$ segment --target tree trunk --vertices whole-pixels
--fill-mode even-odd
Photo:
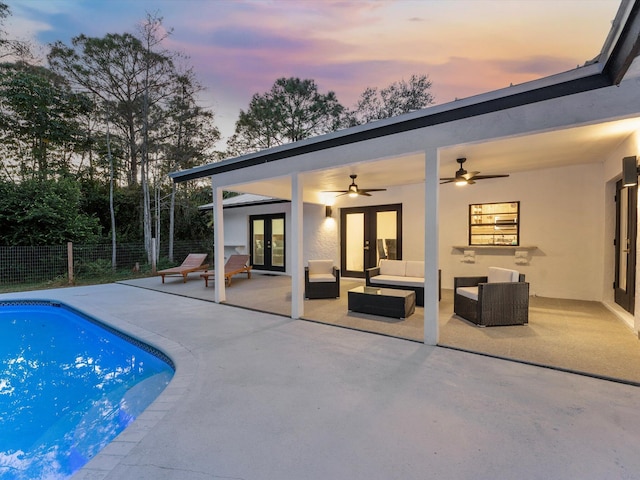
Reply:
[[[110,185],[109,194],[109,201],[111,225],[112,247],[112,270],[115,271],[117,266],[117,253],[116,245],[117,247],[116,236],[116,225],[114,205],[114,171],[113,160],[111,152],[111,148],[109,128],[109,122],[107,121],[106,137],[107,145],[107,150],[109,162]]]

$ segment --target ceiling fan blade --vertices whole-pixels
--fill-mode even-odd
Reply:
[[[345,194],[343,193],[348,193],[348,190],[342,190],[338,191],[323,191],[323,193],[340,193]]]
[[[461,177],[466,179],[467,180],[471,180],[472,178],[476,178],[476,176],[481,172],[477,171],[473,171],[475,172],[468,172],[462,175],[461,176]]]
[[[442,178],[444,179],[440,179],[440,184],[444,184],[451,183],[455,181],[455,179],[451,178]]]
[[[368,191],[359,190],[358,193],[359,196],[371,196],[371,194],[369,193],[366,192]]]
[[[468,180],[467,179],[467,183],[468,185],[475,184],[475,180],[473,178]]]
[[[507,174],[502,174],[498,175],[479,175],[474,177],[475,180],[487,179],[496,178],[500,178],[509,177],[509,175]]]
[[[359,192],[367,193],[368,192],[386,191],[388,189],[360,189]]]

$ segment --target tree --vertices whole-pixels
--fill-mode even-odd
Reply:
[[[106,110],[113,112],[112,120],[128,142],[128,180],[129,186],[138,183],[142,138],[145,134],[143,125],[145,120],[144,115],[151,106],[161,101],[167,94],[166,89],[173,71],[173,60],[164,52],[156,52],[152,50],[162,40],[154,41],[145,37],[146,45],[142,40],[131,34],[108,34],[102,38],[89,37],[81,35],[72,39],[72,48],[60,42],[53,43],[48,57],[51,68],[56,72],[67,77],[80,89],[90,91],[104,102]],[[149,19],[153,24],[151,35],[160,27],[161,19]]]
[[[137,34],[109,34],[102,38],[92,38],[81,35],[73,39],[71,48],[59,42],[53,45],[48,59],[53,70],[67,76],[77,87],[91,92],[101,99],[102,109],[109,113],[110,122],[128,142],[128,183],[130,187],[140,183],[142,199],[142,227],[146,251],[151,261],[153,230],[151,202],[152,181],[158,189],[160,171],[166,173],[170,166],[202,158],[202,149],[197,155],[186,150],[204,147],[206,143],[193,140],[203,133],[207,142],[220,135],[212,124],[212,114],[196,107],[194,96],[197,90],[193,75],[180,73],[175,62],[181,56],[163,49],[162,44],[170,33],[162,29],[162,18],[149,16],[141,25]],[[176,144],[172,132],[178,119],[180,141]],[[196,129],[207,122],[211,124],[202,132]],[[180,160],[172,155],[181,150]],[[155,238],[159,239],[159,229],[156,225]],[[196,126],[185,127],[190,122]]]
[[[434,97],[430,90],[432,83],[426,75],[412,75],[407,83],[403,80],[393,83],[387,87],[380,90],[371,87],[367,87],[358,101],[355,108],[350,114],[350,123],[355,126],[377,120],[396,116],[426,107],[435,103]]]
[[[6,33],[1,27],[4,23],[4,20],[10,16],[11,12],[9,6],[4,1],[0,1],[0,58],[7,59],[7,57],[11,57],[22,60],[22,61],[33,60],[32,48],[29,42],[21,40],[7,38]]]
[[[236,155],[272,147],[337,130],[343,126],[345,109],[338,101],[334,92],[320,94],[314,80],[307,79],[291,78],[278,78],[269,92],[262,94],[254,94],[246,112],[241,110],[234,134],[228,142],[231,153]]]
[[[4,145],[20,163],[20,176],[35,175],[45,178],[51,174],[63,174],[69,171],[71,154],[76,151],[84,138],[83,128],[78,121],[79,117],[92,109],[91,101],[87,96],[73,92],[63,78],[42,67],[32,66],[22,63],[15,64],[0,64],[0,130]]]
[[[33,179],[19,183],[9,182],[0,182],[0,244],[7,245],[60,245],[69,241],[78,242],[92,242],[99,238],[100,230],[98,219],[82,213],[82,195],[78,183],[70,179],[51,180]]]

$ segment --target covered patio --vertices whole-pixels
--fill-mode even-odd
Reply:
[[[538,297],[531,299],[529,324],[522,326],[480,328],[454,315],[451,289],[443,289],[439,310],[440,346],[566,371],[574,372],[640,386],[640,343],[630,328],[599,302],[567,300]],[[403,320],[351,312],[347,310],[347,290],[364,283],[356,279],[342,281],[340,298],[305,300],[304,320],[418,342],[423,342],[424,309],[418,306],[414,314]],[[226,304],[250,310],[271,313],[288,317],[291,306],[291,286],[289,277],[253,274],[251,280],[243,276],[234,277],[232,287],[228,288]],[[214,302],[214,289],[212,285],[206,288],[204,282],[193,273],[188,282],[169,280],[163,285],[158,277],[119,282],[124,284],[190,298]]]
[[[247,232],[251,213],[229,220],[223,208],[223,191],[269,196],[283,203],[275,204],[286,246],[281,247],[281,271],[290,277],[291,293],[289,317],[305,319],[304,268],[310,259],[333,259],[344,271],[351,256],[341,235],[346,226],[324,220],[325,204],[340,216],[348,209],[397,205],[402,208],[401,259],[424,262],[424,304],[423,343],[440,344],[438,286],[439,270],[446,286],[456,276],[481,275],[489,265],[507,268],[513,264],[514,248],[482,250],[472,263],[460,258],[467,246],[467,219],[469,204],[492,202],[519,202],[522,206],[522,243],[513,243],[526,250],[523,267],[534,296],[613,303],[614,255],[610,240],[615,232],[615,205],[611,202],[621,175],[621,158],[637,155],[640,142],[640,112],[637,33],[640,23],[635,3],[623,2],[618,18],[597,60],[554,76],[277,147],[170,174],[175,183],[208,178],[212,184],[214,231],[215,255],[216,276],[222,275],[226,247],[238,245],[251,257],[256,271],[255,241]],[[440,181],[456,172],[459,157],[467,157],[467,167],[484,175],[508,174],[508,178],[485,179],[463,191]],[[326,194],[344,189],[354,174],[363,188],[376,189],[375,195],[355,198]],[[226,302],[227,288],[218,282],[214,290],[215,302]],[[627,319],[631,327],[638,331],[638,318]],[[364,276],[365,263],[352,277]],[[364,250],[369,249],[376,237],[366,241]],[[635,272],[635,263],[627,270]]]

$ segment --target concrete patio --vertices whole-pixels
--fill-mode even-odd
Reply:
[[[640,340],[626,324],[599,302],[592,302],[534,297],[530,299],[529,325],[523,326],[479,328],[453,314],[452,290],[443,288],[440,306],[440,345],[544,366],[608,378],[640,385]],[[424,309],[418,307],[413,315],[403,320],[350,312],[347,308],[347,290],[364,283],[361,279],[341,278],[341,295],[340,299],[305,300],[304,319],[362,331],[371,332],[412,341],[423,342]],[[290,300],[291,292],[290,277],[265,275],[254,273],[250,281],[245,274],[234,276],[231,287],[226,288],[227,304],[285,316],[290,316],[291,305]],[[123,282],[130,285],[213,302],[214,294],[211,283],[207,289],[197,273],[193,273],[185,284],[181,278],[167,278],[165,285],[156,276]]]
[[[398,339],[277,316],[119,284],[2,295],[0,298],[54,298],[102,319],[162,349],[173,358],[178,369],[172,382],[152,406],[73,478],[80,479],[209,479],[214,478],[277,479],[421,479],[428,478],[459,479],[640,478],[640,458],[636,452],[640,436],[640,390],[636,387]]]

